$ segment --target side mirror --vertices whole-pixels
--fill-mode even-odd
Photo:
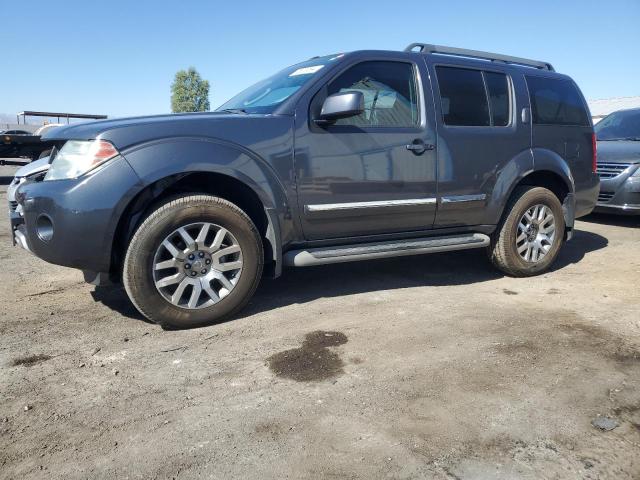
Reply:
[[[343,92],[341,93],[336,93],[327,97],[323,103],[320,115],[315,121],[318,125],[327,125],[332,123],[341,118],[347,118],[361,114],[364,110],[364,96],[362,92]]]

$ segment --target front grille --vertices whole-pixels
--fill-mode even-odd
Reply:
[[[15,211],[18,205],[18,202],[16,201],[10,201],[9,204],[10,211],[13,212]]]
[[[600,177],[604,179],[613,178],[619,175],[624,171],[632,165],[629,163],[618,163],[602,162],[598,161],[597,164],[597,170],[596,170]]]
[[[613,197],[615,193],[605,192],[600,192],[598,196],[598,203],[606,203],[610,201]]]

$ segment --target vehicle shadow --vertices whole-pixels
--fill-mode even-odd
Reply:
[[[142,321],[146,323],[153,323],[148,320],[141,314],[137,310],[129,299],[123,286],[121,285],[113,285],[109,286],[97,286],[91,294],[95,302],[99,302],[114,311],[128,318]]]
[[[413,256],[303,268],[288,268],[280,278],[273,280],[266,279],[262,281],[250,303],[234,318],[261,313],[289,305],[306,303],[321,298],[330,298],[369,292],[429,286],[469,285],[503,277],[504,275],[493,267],[482,249]],[[552,270],[556,271],[582,260],[586,254],[606,247],[609,241],[600,235],[585,231],[576,231],[573,240],[564,246]],[[129,318],[144,320],[131,303],[122,287],[97,287],[92,293],[93,299]]]
[[[0,176],[0,185],[8,185],[12,182],[14,177],[10,176]]]
[[[292,304],[309,302],[320,298],[335,297],[376,291],[429,286],[443,286],[468,285],[504,277],[491,263],[482,249],[402,257],[380,260],[329,265],[316,267],[288,269],[280,279],[263,281],[249,305],[242,313],[253,314]],[[556,271],[581,261],[586,254],[606,247],[609,242],[606,238],[592,232],[576,231],[573,240],[563,247],[552,269]]]
[[[640,227],[640,215],[617,215],[601,213],[593,213],[585,217],[578,219],[585,222],[605,225],[609,225],[625,227]]]

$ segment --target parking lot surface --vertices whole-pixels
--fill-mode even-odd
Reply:
[[[142,319],[119,288],[98,288],[85,284],[79,271],[50,265],[11,245],[7,220],[0,227],[0,478],[367,478],[431,478],[454,479],[501,478],[640,478],[640,218],[593,216],[578,221],[574,240],[565,245],[552,272],[530,279],[507,278],[492,268],[480,250],[291,270],[278,280],[264,280],[250,304],[237,318],[213,327],[168,333]],[[0,190],[5,190],[15,168],[0,166]]]

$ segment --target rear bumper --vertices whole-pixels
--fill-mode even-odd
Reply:
[[[589,176],[587,180],[583,180],[580,184],[576,184],[575,199],[575,218],[579,218],[587,215],[591,213],[596,205],[599,189],[600,191],[600,180],[597,174],[594,173]]]

